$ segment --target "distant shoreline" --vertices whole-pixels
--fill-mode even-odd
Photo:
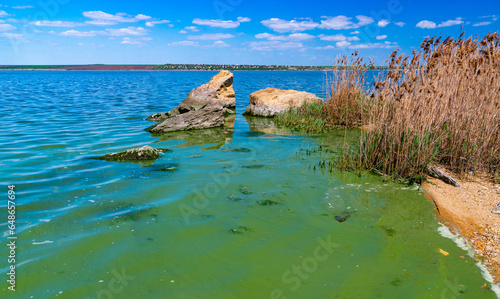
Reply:
[[[177,65],[62,65],[44,66],[40,65],[12,66],[0,66],[0,71],[218,71],[222,70],[235,71],[331,71],[345,68],[340,67],[330,66],[290,66],[266,65],[192,65],[181,64]],[[375,67],[374,70],[387,70],[387,67]]]

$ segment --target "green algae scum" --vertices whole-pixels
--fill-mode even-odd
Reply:
[[[180,95],[206,81],[215,73],[100,73],[86,72],[39,74],[10,72],[8,76],[0,72],[0,87],[15,86],[6,92],[4,106],[12,111],[2,121],[1,180],[16,185],[17,245],[16,292],[13,296],[4,280],[0,292],[2,298],[473,298],[496,298],[495,294],[473,258],[451,240],[442,236],[432,205],[417,187],[398,184],[373,175],[328,170],[323,161],[335,152],[345,133],[304,135],[285,130],[269,119],[236,115],[233,122],[222,128],[154,135],[143,130],[152,123],[143,119],[155,111],[166,111],[178,104]],[[321,85],[315,86],[309,82],[321,82],[321,72],[238,72],[234,85],[238,100],[237,112],[242,113],[251,92],[260,88],[263,81],[290,86],[290,82],[321,95]],[[152,163],[109,162],[92,158],[146,145],[167,150]],[[25,98],[25,105],[14,110],[12,99]],[[8,273],[7,259],[0,259],[1,273]],[[32,81],[38,82],[29,93],[20,92]],[[2,205],[0,217],[7,219],[7,209]],[[359,131],[347,131],[355,140]],[[96,86],[96,82],[105,82],[108,87]],[[163,89],[172,82],[171,90]],[[45,102],[46,110],[38,109]]]

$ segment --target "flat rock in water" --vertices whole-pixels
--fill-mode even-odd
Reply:
[[[172,117],[190,112],[199,110],[206,107],[221,106],[219,107],[235,109],[236,105],[235,94],[233,87],[233,75],[231,72],[223,70],[213,77],[206,83],[191,91],[183,102],[177,107],[166,113],[156,113],[147,118],[148,120],[159,121]]]
[[[297,108],[303,105],[303,103],[319,103],[323,101],[322,99],[311,93],[293,90],[284,90],[272,88],[268,88],[254,92],[250,96],[250,103],[243,115],[249,115],[267,117],[274,117],[279,113],[284,112],[292,108]]]
[[[208,107],[200,110],[194,111],[187,113],[182,114],[165,120],[161,123],[149,129],[149,132],[154,133],[162,133],[178,131],[182,131],[198,129],[204,129],[223,126],[224,124],[224,109],[220,107]]]
[[[97,158],[109,161],[123,161],[146,160],[155,160],[166,150],[162,149],[157,149],[147,145],[139,148],[130,149],[123,152],[113,153],[108,154],[102,157]]]

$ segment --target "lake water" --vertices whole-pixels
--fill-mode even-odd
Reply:
[[[341,142],[344,132],[335,132],[325,136],[305,136],[277,128],[270,119],[241,116],[252,92],[267,87],[304,90],[323,96],[325,86],[322,72],[235,72],[234,86],[238,114],[222,128],[154,136],[143,130],[151,125],[145,118],[155,112],[166,111],[178,105],[190,90],[209,80],[216,72],[13,72],[0,72],[0,105],[2,130],[0,134],[0,177],[4,194],[0,203],[0,221],[3,235],[0,262],[2,277],[0,297],[11,298],[496,298],[471,258],[452,241],[441,236],[432,205],[417,188],[382,181],[380,177],[337,172],[324,175],[316,165],[328,155],[327,148]],[[7,184],[16,184],[17,208],[16,295],[7,289]],[[145,145],[170,149],[152,165],[108,162],[90,158]]]

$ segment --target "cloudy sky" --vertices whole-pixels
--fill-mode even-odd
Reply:
[[[182,63],[269,64],[302,65],[332,65],[336,56],[349,54],[358,49],[361,55],[370,57],[379,65],[383,65],[389,53],[398,48],[409,54],[413,48],[418,48],[424,37],[437,35],[448,36],[458,36],[462,27],[467,35],[480,35],[499,30],[500,1],[427,1],[405,0],[369,1],[333,1],[301,0],[274,1],[248,0],[137,1],[55,0],[24,1],[19,0],[0,0],[0,65],[23,64],[149,64]]]

